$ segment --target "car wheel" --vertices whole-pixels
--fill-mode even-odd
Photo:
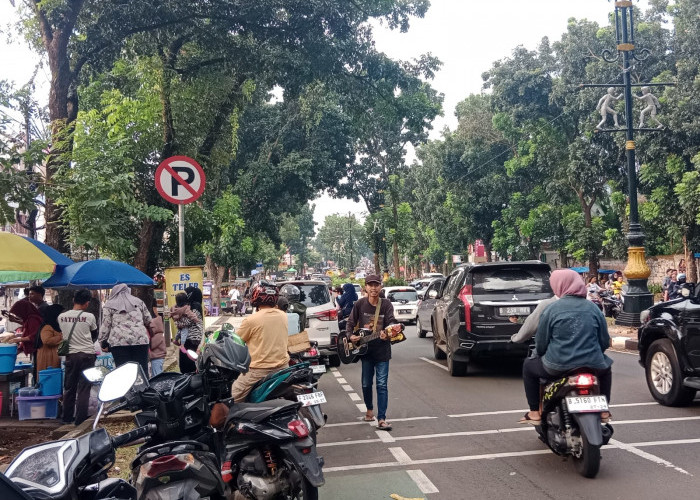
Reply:
[[[416,325],[419,339],[420,338],[425,338],[426,336],[426,331],[423,329],[422,324],[420,320],[420,318],[419,317],[416,321]]]
[[[437,360],[444,360],[446,357],[445,353],[437,344],[437,338],[435,334],[434,333],[433,338],[434,358]]]
[[[330,355],[328,359],[329,361],[329,366],[332,367],[339,367],[341,364],[340,357],[337,355]]]
[[[667,338],[657,340],[651,344],[647,353],[645,365],[647,384],[651,394],[660,404],[667,406],[684,406],[693,401],[696,391],[683,386],[680,366],[672,342]]]
[[[447,343],[447,365],[448,371],[452,377],[461,377],[466,375],[468,366],[467,362],[457,361],[453,360],[453,354],[449,346],[449,340]]]

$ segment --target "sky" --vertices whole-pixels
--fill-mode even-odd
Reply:
[[[606,25],[608,14],[614,11],[613,3],[605,0],[501,0],[494,2],[471,0],[431,0],[431,6],[424,18],[413,20],[407,34],[377,26],[374,31],[377,49],[395,59],[410,60],[421,54],[430,52],[444,63],[431,85],[444,95],[444,116],[435,120],[430,138],[437,139],[444,128],[454,129],[456,122],[454,111],[456,104],[471,94],[481,92],[483,72],[488,70],[494,61],[508,57],[514,48],[520,45],[534,50],[543,36],[548,36],[551,41],[558,40],[565,31],[568,18],[587,19]],[[14,80],[19,87],[30,77],[38,57],[21,45],[8,46],[4,36],[0,36],[0,79]],[[315,204],[315,219],[319,228],[328,214],[353,212],[360,215],[367,210],[363,204],[344,199],[332,199],[326,194],[310,202]],[[14,17],[16,10],[9,0],[0,0],[0,23],[5,31],[5,23]],[[644,8],[647,2],[643,0],[635,5]],[[41,70],[40,74],[48,78],[47,70]]]

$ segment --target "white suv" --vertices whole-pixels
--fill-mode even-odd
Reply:
[[[408,286],[392,286],[383,288],[386,298],[391,301],[394,309],[394,315],[397,321],[405,323],[416,323],[419,299],[415,288]]]
[[[310,341],[316,341],[321,354],[331,357],[338,357],[335,353],[335,342],[339,333],[338,312],[329,292],[328,285],[322,280],[293,280],[289,281],[277,282],[276,285],[280,287],[286,284],[291,284],[299,288],[301,295],[300,300],[306,307],[306,328]]]

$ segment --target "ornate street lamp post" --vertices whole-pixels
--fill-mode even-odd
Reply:
[[[580,87],[608,87],[607,94],[602,97],[598,104],[602,119],[597,128],[596,132],[626,132],[625,144],[627,165],[629,202],[630,206],[628,242],[628,261],[623,273],[629,282],[622,313],[616,319],[617,324],[632,326],[640,326],[640,312],[653,305],[653,295],[649,292],[647,280],[651,273],[646,263],[644,244],[645,238],[639,220],[637,193],[637,180],[634,131],[660,131],[664,128],[656,119],[656,98],[649,92],[649,87],[672,85],[672,83],[655,83],[631,84],[631,73],[633,61],[643,61],[650,55],[650,51],[645,48],[635,52],[633,4],[631,0],[615,0],[616,51],[605,50],[602,57],[608,62],[618,64],[622,58],[622,84],[585,84]],[[625,128],[604,129],[608,113],[612,114],[616,128],[618,124],[618,117],[612,106],[624,94],[625,104]],[[642,87],[642,96],[637,98],[651,105],[642,113],[639,128],[634,128],[633,101],[632,87]],[[644,114],[647,110],[651,111],[653,121],[659,124],[658,128],[643,127]],[[623,88],[622,95],[614,96],[615,88]]]

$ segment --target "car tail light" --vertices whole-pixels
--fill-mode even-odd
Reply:
[[[164,473],[184,470],[190,465],[194,464],[194,456],[191,454],[179,454],[177,455],[164,455],[142,465],[140,469],[141,475],[146,477],[155,478]]]
[[[590,374],[578,374],[569,378],[569,384],[576,387],[581,388],[589,388],[593,386],[597,383],[597,379],[594,375]]]
[[[307,425],[301,420],[296,419],[291,421],[287,424],[288,429],[292,432],[299,438],[305,438],[309,436],[309,431]]]
[[[310,318],[314,318],[323,321],[333,321],[338,319],[338,311],[335,309],[325,311],[317,312],[309,315]]]
[[[463,302],[464,306],[465,319],[465,323],[467,331],[471,331],[471,309],[474,305],[474,302],[472,294],[472,285],[465,285],[460,291],[458,297]]]

